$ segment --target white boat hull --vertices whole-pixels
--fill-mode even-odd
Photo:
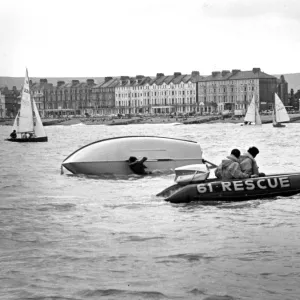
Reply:
[[[191,165],[188,165],[180,167],[175,169],[175,172],[176,176],[174,181],[181,185],[183,185],[205,181],[208,177],[210,173],[210,172],[206,164],[195,164]]]
[[[155,172],[156,171],[164,171],[173,170],[178,167],[193,164],[198,164],[202,162],[202,151],[200,146],[197,142],[162,137],[140,136],[130,136],[124,137],[101,140],[85,146],[79,149],[66,158],[61,165],[74,174],[99,175],[104,174],[127,175],[133,174],[128,165],[128,160],[130,156],[134,156],[138,158],[147,157],[147,161],[144,163],[147,167],[147,171]]]

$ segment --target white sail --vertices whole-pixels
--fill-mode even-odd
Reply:
[[[249,106],[247,110],[246,117],[245,115],[244,122],[248,122],[255,123],[255,125],[260,125],[262,124],[261,119],[259,112],[257,103],[256,102],[255,95],[253,95],[253,97]]]
[[[26,68],[26,71],[24,85],[22,90],[21,101],[21,105],[19,114],[18,131],[16,131],[20,133],[29,132],[33,132],[34,128],[33,121],[33,110],[32,106],[31,101],[29,86],[28,72]]]
[[[272,110],[272,119],[273,125],[276,125],[276,120],[274,112],[274,110]]]
[[[20,112],[19,110],[15,118],[13,125],[12,130],[16,130],[16,132],[19,132],[19,127],[18,129],[19,125],[19,116]]]
[[[256,105],[255,110],[255,125],[262,125],[261,117],[260,116],[258,107]]]
[[[250,122],[254,123],[255,121],[255,110],[256,112],[255,107],[256,107],[255,100],[254,95],[249,106],[246,113],[244,120],[246,122]]]
[[[36,137],[45,137],[46,135],[41,119],[35,102],[33,98],[32,100],[33,107],[34,113],[34,132]]]
[[[289,116],[286,110],[284,105],[278,95],[275,92],[275,103],[274,107],[275,121],[278,123],[291,121],[290,120]]]

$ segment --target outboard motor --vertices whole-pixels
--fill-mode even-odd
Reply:
[[[174,181],[180,185],[187,185],[187,184],[203,182],[209,177],[210,171],[206,164],[196,164],[192,165],[189,165],[181,167],[176,168],[175,171],[176,176]]]

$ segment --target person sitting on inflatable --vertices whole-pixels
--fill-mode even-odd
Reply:
[[[249,176],[254,175],[261,177],[265,176],[265,174],[263,173],[259,173],[259,168],[255,159],[255,158],[259,152],[258,148],[253,146],[254,147],[250,147],[246,153],[240,156],[240,163],[241,171],[249,175]]]
[[[239,179],[248,178],[251,176],[250,175],[244,172],[242,172],[239,162],[240,152],[241,151],[237,149],[233,149],[231,152],[230,156],[226,157],[228,158],[221,161],[223,162],[216,168],[215,173],[216,177],[222,180],[226,180]]]

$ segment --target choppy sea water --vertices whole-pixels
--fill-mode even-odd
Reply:
[[[125,135],[155,135],[196,140],[203,146],[204,158],[218,164],[235,146],[243,151],[254,144],[261,150],[257,158],[261,173],[300,172],[300,124],[288,124],[286,128],[274,128],[270,125],[244,127],[234,124],[212,124],[190,125],[155,124],[149,125],[105,126],[53,126],[45,128],[49,138],[49,143],[25,144],[3,142],[12,128],[0,126],[0,299],[57,299],[208,299],[222,300],[245,299],[300,299],[300,195],[289,197],[208,206],[200,203],[180,204],[170,204],[154,196],[159,192],[173,183],[174,175],[168,174],[144,178],[130,177],[124,178],[101,178],[60,174],[60,166],[65,157],[83,145],[100,139]]]

